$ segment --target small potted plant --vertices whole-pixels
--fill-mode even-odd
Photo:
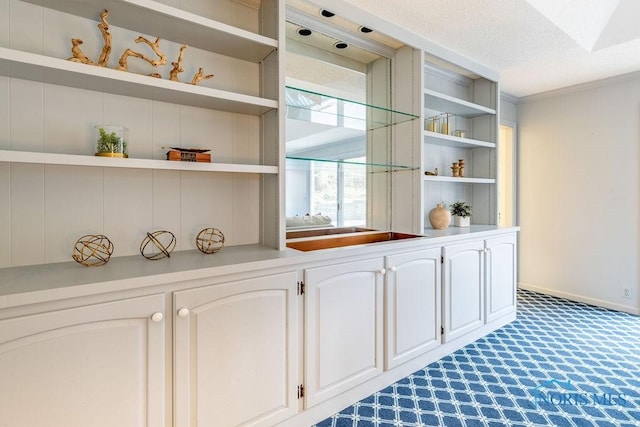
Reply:
[[[454,226],[461,227],[470,227],[470,219],[472,207],[461,201],[457,201],[450,205],[450,211],[454,219]]]
[[[126,127],[118,126],[111,126],[100,125],[95,126],[97,133],[96,156],[117,157],[128,158],[127,148],[128,134],[128,130]]]

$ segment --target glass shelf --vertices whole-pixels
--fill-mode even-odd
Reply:
[[[336,160],[320,158],[303,157],[295,156],[286,156],[286,160],[295,160],[311,162],[315,162],[339,164],[359,166],[366,167],[370,167],[374,169],[372,172],[386,172],[409,171],[420,169],[418,167],[414,167],[403,165],[397,165],[366,162],[361,162],[345,160]]]
[[[405,122],[411,121],[419,118],[419,116],[368,104],[331,96],[286,85],[286,102],[287,110],[286,115],[288,119],[295,119],[315,123],[355,129],[370,130],[382,128]]]

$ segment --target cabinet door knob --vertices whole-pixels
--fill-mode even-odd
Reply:
[[[384,268],[382,268],[378,270],[378,273],[382,275],[385,275],[386,271]]]
[[[156,323],[162,321],[164,317],[162,312],[156,312],[151,316],[151,320]]]
[[[177,313],[179,317],[183,318],[188,316],[190,313],[189,309],[187,308],[180,308]]]
[[[396,270],[396,266],[391,266],[390,268],[389,266],[389,271],[394,272],[396,272],[397,268]]]

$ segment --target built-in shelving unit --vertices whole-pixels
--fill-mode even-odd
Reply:
[[[423,166],[425,171],[432,171],[437,168],[438,175],[424,175],[424,205],[425,227],[429,229],[428,213],[438,203],[444,201],[447,205],[457,201],[463,201],[473,206],[472,224],[496,225],[497,221],[497,169],[498,83],[491,78],[484,77],[425,53],[423,98],[424,96],[424,125],[423,138],[424,143]],[[452,164],[464,160],[464,177],[453,177]],[[435,117],[447,122],[447,126],[441,126],[438,121],[431,121]]]
[[[367,63],[366,98],[414,114],[284,86],[285,2],[277,0],[5,0],[11,12],[0,15],[0,75],[0,371],[9,375],[3,384],[0,417],[21,425],[91,425],[94,419],[109,421],[117,411],[120,425],[313,425],[353,401],[360,399],[515,319],[516,229],[496,230],[495,224],[497,82],[485,77],[459,76],[445,70],[422,78],[426,54],[414,46],[420,39],[378,18],[371,21],[375,39],[387,39],[376,31],[387,29],[412,41],[388,40],[387,57]],[[302,253],[285,249],[285,167],[294,193],[318,185],[318,200],[341,192],[340,209],[366,207],[366,228],[338,225],[330,229],[349,233],[313,237],[318,241],[372,235],[366,229],[391,230],[381,242]],[[162,71],[164,79],[114,69],[119,53],[131,48],[139,33],[161,37],[169,57],[176,58],[183,42],[197,49],[181,81],[201,67],[217,77],[198,86],[165,79],[168,71],[137,60],[130,69]],[[474,204],[474,227],[423,232],[422,218],[434,200],[450,203],[461,198]],[[97,58],[102,40],[96,26],[98,13],[106,7],[117,46],[106,68],[67,61],[70,37],[85,37],[87,53]],[[118,142],[127,147],[129,158],[94,157],[96,142],[104,144],[108,124],[129,130]],[[458,136],[422,130],[420,119],[443,113],[459,115]],[[164,161],[166,147],[211,151],[212,163]],[[200,252],[206,244],[205,230],[213,227],[224,233],[224,249],[212,255]],[[346,23],[367,14],[341,0],[335,4],[336,19]],[[89,269],[71,260],[81,250],[83,256],[95,256],[108,264]],[[468,163],[464,177],[448,177],[448,163],[463,158]],[[328,228],[316,207],[306,210],[302,223]],[[285,145],[283,124],[295,119],[298,144]],[[152,262],[139,254],[155,246],[168,257]],[[170,245],[152,232],[172,233]],[[35,403],[41,409],[35,419],[27,409]],[[441,175],[422,175],[436,165]],[[417,324],[425,333],[413,334]],[[308,292],[300,299],[301,284]]]
[[[204,223],[222,229],[231,244],[258,244],[277,249],[284,248],[281,192],[283,188],[282,124],[284,111],[280,107],[284,79],[280,40],[284,35],[284,1],[266,0],[251,3],[180,1],[180,9],[152,0],[25,0],[10,16],[0,17],[0,24],[14,29],[0,47],[0,78],[8,78],[11,100],[4,115],[11,118],[11,132],[0,136],[0,175],[8,184],[0,188],[0,218],[13,218],[3,232],[12,234],[10,251],[0,246],[0,267],[68,261],[74,238],[89,233],[104,233],[116,241],[119,256],[135,255],[140,242],[137,232],[160,225],[177,233],[185,250]],[[185,61],[187,72],[176,81],[167,79],[171,64],[156,69],[164,77],[154,78],[142,73],[153,68],[139,59],[128,72],[115,69],[120,54],[133,43],[136,33],[160,38],[163,50],[173,61],[183,44],[189,46]],[[103,123],[126,126],[130,129],[129,159],[92,156],[95,147],[93,127]],[[88,57],[98,56],[102,42],[96,26],[104,9],[108,10],[109,31],[113,34],[112,54],[106,67],[69,61],[70,35],[87,38],[83,50]],[[211,149],[213,163],[164,161],[161,146]],[[216,75],[211,84],[189,84],[195,66]],[[34,221],[43,225],[26,234],[27,223],[21,219],[26,208]],[[40,21],[41,37],[31,36],[27,22]],[[123,220],[118,227],[110,221],[114,208],[122,212]],[[38,168],[31,165],[62,165],[70,168]],[[148,52],[148,46],[141,46],[140,52]],[[25,245],[12,244],[20,239]]]
[[[403,223],[399,226],[392,223],[392,218],[399,218],[391,214],[394,208],[388,194],[394,193],[399,197],[394,200],[398,210],[411,211],[404,202],[409,199],[411,204],[414,199],[392,189],[392,184],[400,177],[418,182],[410,188],[420,187],[419,177],[420,173],[419,156],[398,155],[407,145],[407,134],[415,135],[419,115],[396,108],[388,108],[393,101],[382,95],[387,84],[386,79],[356,100],[341,97],[342,91],[328,87],[328,93],[314,90],[319,87],[314,85],[300,87],[286,86],[285,95],[287,132],[286,149],[286,166],[288,185],[287,217],[300,216],[310,211],[320,212],[332,218],[334,225],[341,226],[348,221],[356,221],[371,228],[386,229],[397,227],[406,231],[414,231],[419,227]],[[325,188],[327,182],[336,183],[337,192],[334,199]],[[369,101],[379,99],[382,105],[376,105],[372,102],[362,102],[365,98]],[[311,188],[311,196],[303,190],[290,190],[295,187],[300,189]],[[388,64],[386,59],[380,59],[380,66]]]

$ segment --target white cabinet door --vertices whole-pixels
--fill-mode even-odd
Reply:
[[[81,426],[103,427],[165,426],[165,348],[164,295],[154,295],[0,320],[0,425],[10,427],[37,426],[58,427]]]
[[[305,298],[305,403],[308,408],[382,373],[383,345],[383,308],[382,304],[384,272],[382,258],[378,258],[309,269],[305,270],[306,293]]]
[[[297,413],[298,359],[298,313],[296,272],[288,272],[178,292],[174,293],[174,307],[176,314],[174,327],[175,427],[244,426],[265,426],[275,424]]]
[[[390,369],[432,349],[440,345],[441,341],[441,247],[432,249],[412,252],[386,257],[386,359],[385,368]]]
[[[486,240],[486,275],[487,279],[486,290],[486,321],[489,322],[504,315],[512,312],[516,310],[517,256],[517,245],[516,234]]]
[[[444,279],[444,296],[443,301],[444,323],[444,341],[448,342],[483,325],[485,321],[484,292],[484,240],[479,241],[443,247],[444,265],[443,271]]]

